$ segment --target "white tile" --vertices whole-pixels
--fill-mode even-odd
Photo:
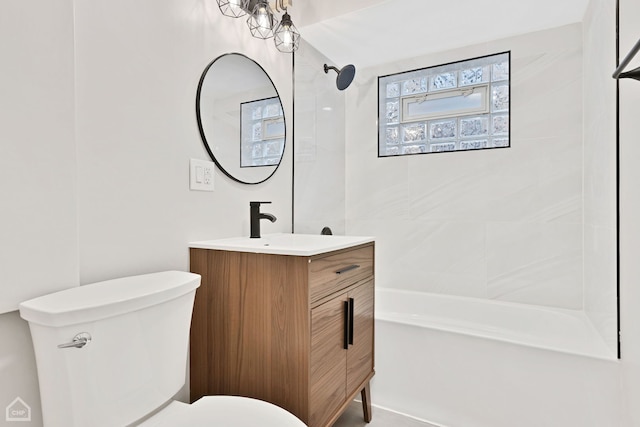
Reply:
[[[376,236],[376,282],[377,286],[470,296],[485,296],[486,263],[485,258],[485,224],[477,222],[440,222],[418,221],[354,220],[347,223],[348,232],[355,235],[368,234]]]
[[[384,219],[389,221],[404,220],[409,219],[409,202],[407,180],[407,158],[385,158],[377,160],[385,163],[382,168],[380,164],[363,161],[351,167],[347,179],[348,183],[349,219]]]
[[[617,271],[616,256],[617,252],[616,237],[616,232],[614,228],[603,228],[586,225],[584,243],[585,247],[584,288],[584,298],[585,312],[610,348],[615,349],[617,345]]]
[[[454,220],[471,221],[485,219],[488,206],[487,196],[489,190],[487,185],[492,173],[487,167],[487,161],[488,151],[460,152],[414,156],[408,159],[408,180],[410,204],[410,214],[412,219],[449,221]]]
[[[488,210],[486,216],[487,221],[528,221],[578,223],[582,222],[582,153],[580,138],[569,138],[551,137],[522,141],[508,150],[501,150],[492,158],[488,168],[492,173],[486,183],[487,187]]]
[[[487,285],[490,298],[502,300],[576,309],[582,309],[582,226],[578,224],[536,223],[488,223],[487,228]]]

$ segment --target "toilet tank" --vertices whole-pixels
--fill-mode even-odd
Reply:
[[[45,427],[111,427],[128,425],[150,413],[172,398],[185,383],[190,324],[195,291],[200,284],[200,275],[178,271],[168,271],[158,273],[122,278],[69,289],[23,302],[19,306],[21,316],[29,322],[35,352]],[[90,337],[90,342],[80,348],[58,348],[63,344],[71,343],[78,334]]]

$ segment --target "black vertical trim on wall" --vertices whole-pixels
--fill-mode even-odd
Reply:
[[[292,196],[291,201],[291,233],[295,233],[295,163],[295,96],[295,52],[292,52],[292,94],[291,127],[291,138],[292,160],[292,173],[291,192]]]
[[[617,312],[617,330],[618,334],[617,347],[617,357],[621,360],[621,327],[620,304],[620,153],[620,81],[616,78],[616,252],[616,265],[617,277],[616,290]],[[620,1],[616,0],[616,67],[618,67],[620,62]]]

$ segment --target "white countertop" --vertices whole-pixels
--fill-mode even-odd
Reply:
[[[267,234],[260,238],[241,237],[203,241],[197,241],[188,243],[190,248],[208,249],[283,255],[304,256],[310,256],[347,248],[375,241],[371,236],[344,236],[299,234],[281,233],[279,234]]]

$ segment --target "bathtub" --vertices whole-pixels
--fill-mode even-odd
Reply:
[[[579,311],[480,299],[388,289],[376,290],[376,320],[464,334],[539,348],[605,359],[615,357],[583,311]]]
[[[611,410],[619,402],[611,402],[609,396],[615,396],[618,385],[615,373],[618,363],[615,353],[606,344],[584,314],[579,311],[547,308],[528,305],[387,289],[376,289],[375,357],[376,375],[372,382],[372,400],[375,405],[444,427],[538,427],[542,426],[577,427],[612,425]]]

